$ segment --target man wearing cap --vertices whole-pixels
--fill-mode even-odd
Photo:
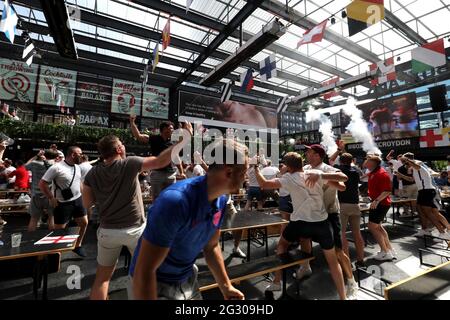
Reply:
[[[342,182],[329,181],[323,184],[323,193],[322,195],[325,207],[328,214],[328,221],[332,227],[333,233],[334,245],[338,259],[344,274],[344,276],[347,281],[347,297],[351,298],[355,298],[358,290],[358,286],[353,276],[351,262],[349,258],[342,249],[343,249],[341,234],[340,213],[340,209],[337,191],[345,191],[347,186]],[[324,173],[336,173],[341,171],[323,162],[326,155],[325,149],[320,144],[315,144],[310,146],[306,146],[306,157],[309,164],[305,166],[304,170],[318,170]],[[308,264],[299,268],[296,273],[296,278],[300,279],[306,275],[313,272]],[[301,244],[307,250],[312,251],[310,240],[306,241],[302,241]]]
[[[382,159],[378,156],[373,155],[366,158],[365,166],[369,169],[368,192],[372,202],[370,206],[368,228],[380,247],[380,250],[374,258],[375,259],[381,261],[386,261],[395,259],[396,254],[391,245],[388,234],[381,224],[385,217],[391,205],[391,198],[390,198],[392,187],[389,175],[385,169],[381,167]]]

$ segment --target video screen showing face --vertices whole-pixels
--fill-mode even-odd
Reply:
[[[387,99],[378,100],[365,104],[357,106],[363,113],[363,117],[368,124],[369,130],[374,137],[376,141],[417,137],[419,134],[419,125],[417,108],[416,93],[411,93],[405,95],[394,97]]]

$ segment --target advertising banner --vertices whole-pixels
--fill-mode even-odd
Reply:
[[[29,66],[24,62],[0,58],[0,100],[9,100],[30,103],[34,103],[35,99],[37,75],[38,73],[38,65],[34,64]]]
[[[41,65],[40,67],[39,86],[37,100],[37,104],[51,105],[60,107],[73,108],[74,104],[76,88],[77,72],[70,70],[57,68]]]
[[[135,82],[128,81],[119,79],[114,79],[113,84],[111,106],[111,112],[114,113],[124,114],[128,115],[132,114],[140,116],[141,114],[141,104],[142,84]]]
[[[169,113],[169,89],[161,87],[146,85],[143,92],[142,111],[142,117],[150,117],[164,119],[168,119]]]

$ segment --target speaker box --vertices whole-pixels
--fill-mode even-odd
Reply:
[[[446,111],[448,108],[446,96],[447,92],[446,86],[444,85],[439,85],[441,86],[437,86],[429,88],[430,103],[433,111],[438,112]]]

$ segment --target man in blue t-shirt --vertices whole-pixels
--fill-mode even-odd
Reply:
[[[238,290],[233,287],[227,275],[219,243],[221,225],[227,201],[225,194],[237,193],[245,178],[245,174],[248,167],[248,157],[246,147],[230,140],[219,141],[215,148],[216,154],[222,155],[220,162],[217,157],[210,165],[206,176],[183,180],[167,188],[162,192],[149,210],[147,224],[143,234],[137,245],[130,267],[130,274],[132,278],[129,284],[128,293],[130,299],[168,299],[185,300],[201,298],[197,281],[197,269],[194,263],[197,257],[202,250],[206,261],[225,299],[243,299],[244,295]]]

